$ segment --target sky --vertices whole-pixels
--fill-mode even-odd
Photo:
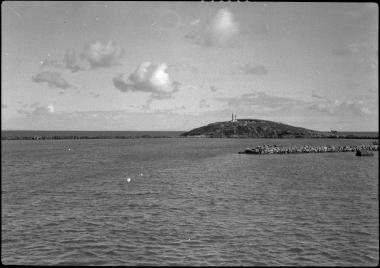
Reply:
[[[378,5],[373,3],[214,2],[102,2],[2,1],[2,38],[1,129],[6,130],[165,130],[185,131],[214,122],[230,120],[232,112],[239,118],[263,119],[321,131],[378,131],[379,104],[378,99]]]

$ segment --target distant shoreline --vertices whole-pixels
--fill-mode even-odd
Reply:
[[[1,130],[1,140],[73,140],[96,139],[130,139],[153,138],[213,138],[248,139],[252,138],[267,139],[308,139],[306,138],[317,139],[325,138],[332,139],[379,139],[379,133],[375,131],[359,132],[350,131],[343,132],[339,132],[338,135],[331,135],[331,133],[325,132],[320,132],[327,134],[322,136],[304,136],[288,135],[280,137],[270,136],[270,135],[262,137],[251,137],[243,135],[234,135],[221,137],[217,136],[201,135],[183,136],[184,131],[58,131],[50,130],[52,131],[21,130]]]
[[[180,138],[184,139],[201,138],[213,139],[217,138],[228,139],[365,139],[378,140],[380,137],[368,136],[355,136],[351,135],[345,136],[333,137],[285,137],[281,138],[277,137],[276,138],[270,137],[259,138],[245,137],[217,137],[197,136],[193,136],[185,137],[178,135],[179,136],[156,135],[139,135],[137,136],[2,136],[0,140],[75,140],[98,139],[132,139],[155,138]]]
[[[86,136],[49,136],[45,137],[37,136],[33,137],[27,136],[18,137],[20,136],[14,137],[1,137],[1,140],[73,140],[94,139],[130,139],[151,138],[179,138],[179,136],[158,136],[142,135],[140,136],[96,136],[92,137]]]

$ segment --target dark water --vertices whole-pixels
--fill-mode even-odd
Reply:
[[[2,245],[1,258],[3,264],[142,265],[343,265],[354,266],[379,264],[378,171],[378,152],[372,157],[356,157],[353,152],[337,153],[282,155],[240,155],[236,153],[247,147],[261,144],[294,145],[346,145],[371,144],[372,140],[275,140],[174,138],[170,139],[89,140],[2,141]]]
[[[348,135],[359,136],[364,137],[362,136],[369,137],[379,137],[379,136],[378,132],[363,132],[347,131],[340,131],[339,130],[338,135],[346,136]]]

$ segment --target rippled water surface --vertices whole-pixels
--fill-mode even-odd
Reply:
[[[165,139],[21,141],[2,141],[2,247],[1,256],[3,264],[155,265],[377,265],[379,260],[378,173],[378,152],[372,157],[356,157],[352,152],[336,153],[283,155],[240,155],[236,153],[250,146],[267,144],[288,145],[344,145],[371,144],[371,140],[321,140],[224,139],[171,138]]]

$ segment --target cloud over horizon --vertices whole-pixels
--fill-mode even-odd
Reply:
[[[30,111],[22,109],[19,109],[18,112],[27,116],[40,116],[51,115],[55,113],[55,109],[52,103],[46,106],[40,106],[35,103],[35,104],[30,105],[31,108],[35,108],[34,109]]]
[[[89,125],[101,128],[103,123],[118,127],[139,127],[139,119],[130,117],[134,124],[120,121],[111,124],[115,110],[139,113],[147,126],[156,123],[151,115],[158,111],[175,114],[178,121],[172,121],[173,127],[181,126],[181,116],[191,115],[189,124],[200,125],[230,118],[231,114],[276,121],[280,118],[290,123],[326,129],[378,130],[378,9],[376,4],[327,3],[323,6],[286,3],[258,3],[244,6],[231,3],[223,3],[212,5],[179,3],[169,4],[114,2],[105,4],[101,2],[76,4],[66,1],[52,4],[15,2],[9,1],[4,7],[4,29],[2,98],[7,107],[2,106],[4,129],[42,126],[74,128],[85,131]],[[30,113],[40,106],[36,113],[42,112],[52,102],[54,111],[46,116],[50,123],[42,116],[28,117],[17,110],[22,109]],[[82,115],[85,111],[103,111],[107,116],[100,122],[101,112]],[[77,124],[71,123],[69,115],[76,112]],[[169,126],[161,123],[162,130]]]
[[[325,97],[312,93],[313,101],[307,101],[286,97],[281,97],[269,95],[261,91],[249,93],[236,97],[222,97],[216,98],[216,100],[227,104],[229,108],[239,113],[243,113],[260,115],[264,112],[268,115],[276,115],[289,114],[301,112],[314,116],[318,115],[319,116],[327,115],[331,117],[360,117],[374,116],[373,109],[373,103],[360,100],[330,100]]]
[[[229,106],[238,108],[241,107],[259,106],[273,109],[277,109],[286,106],[291,106],[298,103],[300,101],[295,99],[290,98],[280,97],[269,95],[261,90],[256,92],[249,93],[243,94],[238,97],[219,97],[215,99],[219,101],[228,103]]]
[[[93,69],[104,67],[109,67],[118,64],[118,60],[124,55],[124,50],[117,47],[114,41],[109,41],[105,44],[99,41],[94,42],[94,43],[86,45],[82,53],[81,52],[81,57],[85,60],[90,64],[90,68]]]
[[[139,66],[135,71],[126,78],[124,74],[118,74],[113,78],[113,82],[114,86],[122,92],[134,92],[138,91],[151,93],[151,99],[164,99],[171,98],[172,94],[179,90],[179,82],[172,81],[167,71],[168,65],[165,63],[156,64],[149,62],[142,62]]]
[[[86,44],[78,56],[75,49],[71,48],[66,50],[61,62],[55,59],[46,58],[46,59],[40,61],[41,67],[49,67],[59,69],[66,69],[74,72],[97,69],[98,68],[105,68],[115,66],[119,64],[119,60],[124,56],[124,50],[116,46],[116,43],[111,40],[106,43],[103,43],[99,41],[96,41],[90,44]]]
[[[308,107],[311,110],[313,110],[331,115],[352,116],[366,117],[373,114],[370,109],[362,100],[353,100],[343,101],[337,100],[333,101],[326,99],[325,100],[313,103]]]

